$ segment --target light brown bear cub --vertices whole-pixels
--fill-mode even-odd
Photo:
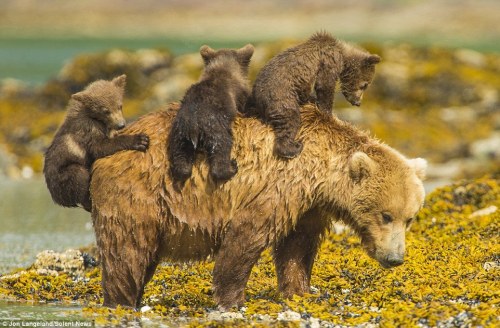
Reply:
[[[281,52],[269,61],[259,73],[254,84],[252,98],[249,102],[247,110],[254,113],[272,126],[276,134],[275,147],[275,152],[279,157],[292,158],[298,155],[302,151],[303,143],[295,139],[301,123],[299,110],[300,106],[312,100],[311,95],[314,89],[317,105],[321,110],[330,113],[332,109],[336,82],[341,81],[341,90],[346,99],[355,106],[360,106],[364,90],[369,86],[373,78],[376,64],[380,62],[380,57],[354,47],[333,37],[329,33],[322,32],[315,34],[306,42]]]
[[[117,131],[125,127],[126,122],[122,113],[122,106],[126,75],[122,75],[110,81],[100,80],[92,83],[84,90],[72,96],[68,106],[66,118],[58,130],[52,143],[47,150],[45,155],[44,174],[47,186],[55,203],[67,207],[75,207],[80,205],[87,211],[91,212],[91,201],[89,192],[90,176],[90,168],[95,160],[115,153],[122,150],[135,150],[144,151],[148,148],[149,142],[148,136],[144,134],[126,135],[115,135]]]

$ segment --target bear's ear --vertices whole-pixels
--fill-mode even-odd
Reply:
[[[126,75],[124,74],[121,75],[113,79],[112,82],[113,84],[122,89],[125,89],[126,81]]]
[[[377,55],[373,54],[370,55],[364,59],[365,63],[365,64],[370,65],[374,65],[380,62],[381,61],[381,57]]]
[[[360,182],[367,177],[368,177],[373,173],[377,166],[376,162],[369,157],[366,153],[362,152],[356,152],[351,156],[349,163],[349,171],[351,179],[356,183]]]
[[[200,54],[202,57],[206,65],[211,59],[212,59],[215,57],[216,53],[216,51],[208,46],[209,45],[203,45],[200,49]]]
[[[71,98],[79,102],[85,104],[88,99],[88,95],[84,92],[86,91],[83,91],[76,93],[71,96]]]
[[[252,44],[248,44],[243,47],[237,50],[237,53],[239,58],[242,63],[248,66],[250,62],[250,60],[254,52],[254,47]]]
[[[427,162],[425,159],[421,158],[414,158],[416,159],[412,159],[408,160],[410,165],[414,169],[417,176],[420,180],[424,180],[426,178]]]

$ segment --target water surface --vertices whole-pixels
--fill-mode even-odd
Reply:
[[[61,252],[69,248],[76,248],[91,244],[95,240],[92,228],[90,214],[80,208],[68,209],[55,205],[52,201],[42,178],[38,177],[33,179],[19,180],[0,179],[0,274],[4,274],[16,268],[29,266],[34,262],[36,254],[47,249]]]

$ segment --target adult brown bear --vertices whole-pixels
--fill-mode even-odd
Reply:
[[[91,184],[92,216],[103,268],[104,306],[123,305],[138,308],[146,284],[163,258],[172,261],[202,260],[209,255],[214,255],[213,289],[216,302],[224,309],[243,304],[245,286],[252,268],[265,248],[272,245],[280,290],[286,296],[307,292],[314,260],[323,235],[333,219],[340,219],[358,232],[368,253],[386,267],[398,265],[403,262],[405,247],[404,239],[406,227],[422,205],[424,194],[422,181],[425,171],[425,161],[421,159],[410,160],[349,124],[308,105],[301,109],[302,126],[297,137],[306,141],[304,149],[298,157],[285,161],[273,155],[274,134],[271,128],[254,119],[236,118],[233,128],[234,140],[232,155],[239,163],[239,172],[224,185],[215,185],[208,177],[208,168],[205,160],[197,157],[192,173],[181,192],[174,189],[168,168],[169,164],[165,150],[170,127],[179,105],[173,103],[166,111],[148,114],[122,131],[129,134],[145,133],[150,136],[150,148],[145,152],[121,152],[95,162]]]

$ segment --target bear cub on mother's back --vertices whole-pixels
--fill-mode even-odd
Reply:
[[[183,184],[191,175],[197,151],[202,151],[206,153],[208,159],[210,175],[215,182],[224,182],[232,178],[238,171],[236,160],[231,159],[231,150],[233,142],[232,131],[232,124],[238,112],[243,110],[250,92],[247,79],[249,63],[255,48],[249,44],[239,50],[223,49],[216,51],[205,45],[200,48],[200,53],[204,61],[204,72],[199,81],[188,89],[182,101],[181,106],[173,122],[168,143],[168,155],[172,177],[178,188],[182,188]]]
[[[302,150],[303,144],[295,138],[301,125],[299,107],[312,100],[311,94],[314,89],[316,96],[316,103],[321,110],[330,113],[332,109],[336,82],[340,79],[342,95],[353,105],[359,106],[364,92],[372,81],[375,70],[375,64],[379,63],[381,57],[369,53],[339,40],[324,32],[315,34],[305,42],[280,53],[273,58],[262,68],[255,81],[251,100],[247,109],[249,113],[255,114],[271,125],[276,134],[275,151],[278,156],[286,158],[292,158],[298,155]]]
[[[100,80],[88,85],[83,91],[73,94],[69,103],[65,120],[58,130],[52,143],[45,153],[44,174],[47,186],[54,202],[65,207],[75,207],[80,205],[87,211],[91,212],[91,201],[89,192],[90,178],[90,169],[94,161],[122,150],[134,150],[145,151],[149,145],[149,138],[146,134],[128,135],[116,135],[117,131],[125,127],[126,123],[122,113],[123,94],[126,81],[126,75],[122,75],[110,81]]]

